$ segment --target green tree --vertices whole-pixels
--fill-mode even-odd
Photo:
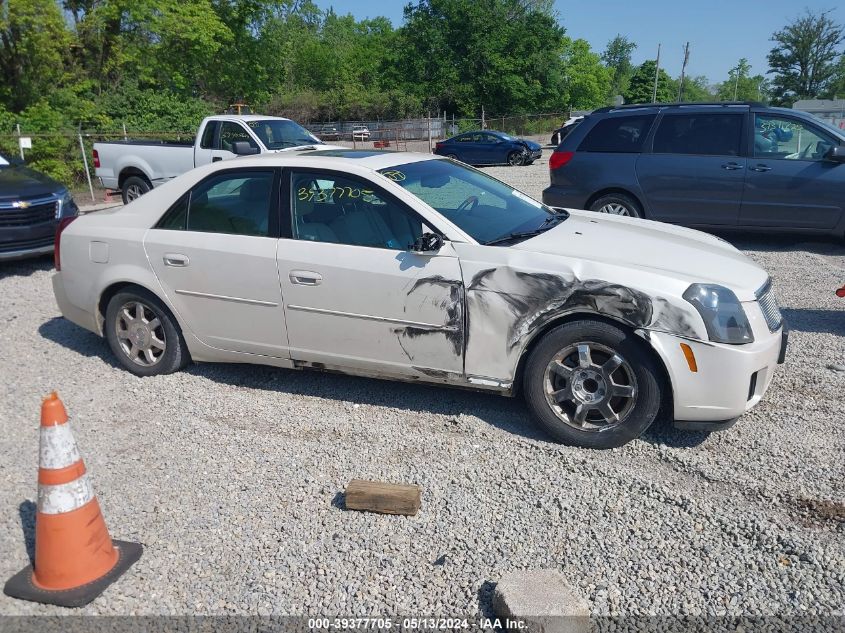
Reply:
[[[624,95],[626,103],[653,103],[656,65],[656,61],[648,60],[639,66],[632,75],[628,89]],[[657,83],[656,101],[661,103],[674,102],[677,96],[677,89],[673,90],[674,82],[662,67],[657,74],[658,78]]]
[[[788,105],[799,99],[815,98],[827,92],[836,73],[836,60],[840,54],[839,47],[845,37],[845,29],[830,17],[830,11],[814,13],[808,10],[805,14],[772,35],[771,39],[777,45],[768,53],[769,73],[774,76],[771,89],[773,102]]]
[[[631,41],[627,37],[617,34],[607,45],[601,56],[604,63],[612,72],[611,84],[608,96],[610,100],[617,95],[622,95],[626,92],[633,70],[631,59],[633,51],[637,48],[637,44]]]
[[[751,66],[746,58],[741,58],[735,67],[730,70],[728,78],[725,82],[718,84],[716,95],[720,101],[755,101],[764,102],[768,100],[769,81],[762,75],[751,75]]]
[[[602,65],[600,56],[590,50],[589,44],[584,39],[571,40],[565,38],[561,59],[563,63],[562,96],[567,107],[575,109],[589,109],[594,108],[604,103],[609,92],[612,79],[613,70]]]
[[[68,64],[66,53],[70,48],[71,36],[65,25],[60,9],[54,0],[0,0],[0,102],[14,111],[19,111],[49,93],[64,80]]]
[[[422,0],[405,8],[405,22],[395,44],[395,81],[408,91],[426,101],[425,106],[457,113],[478,115],[483,105],[488,113],[517,113],[565,107],[558,90],[564,82],[564,30],[546,10],[536,10],[533,3],[517,0]]]
[[[680,93],[680,102],[704,102],[713,100],[714,96],[711,90],[708,78],[702,75],[696,76],[690,76],[688,75],[684,77],[683,90],[680,90],[680,78],[674,81],[672,86],[676,96]]]
[[[823,95],[827,98],[836,99],[845,98],[845,53],[839,56],[834,75],[827,90],[827,94]]]

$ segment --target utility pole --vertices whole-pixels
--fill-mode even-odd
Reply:
[[[655,74],[653,93],[653,97],[652,102],[656,103],[657,92],[659,72],[660,66],[660,55],[661,45],[659,42],[658,47]]]
[[[681,102],[682,100],[683,93],[685,74],[685,69],[689,60],[689,42],[687,42],[684,49],[684,57],[680,79],[679,89],[677,102]]]
[[[485,114],[484,105],[482,105],[481,112],[481,128],[482,130],[486,129],[486,125]]]
[[[735,74],[735,86],[733,100],[735,101],[737,100],[738,90],[738,82],[740,70],[740,65],[739,63],[735,69],[734,68]]]

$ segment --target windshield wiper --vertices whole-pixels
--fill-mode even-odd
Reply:
[[[486,242],[483,245],[493,245],[519,239],[526,239],[543,233],[567,218],[569,214],[555,214],[548,217],[536,228],[530,231],[514,232]]]

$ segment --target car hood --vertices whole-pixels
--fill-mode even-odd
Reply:
[[[26,166],[9,165],[0,168],[0,200],[7,201],[45,197],[59,192],[65,188],[53,179]]]
[[[564,256],[664,274],[689,283],[716,283],[731,289],[742,302],[756,299],[754,293],[768,280],[768,273],[727,242],[711,235],[694,230],[647,220],[610,216],[593,212],[569,210],[571,216],[559,225],[535,237],[514,245],[513,248]]]
[[[519,143],[520,142],[526,145],[529,149],[533,150],[537,150],[542,148],[543,147],[539,144],[533,141],[526,139],[519,139]]]

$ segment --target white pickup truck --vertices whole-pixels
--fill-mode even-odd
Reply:
[[[335,147],[324,144],[304,128],[290,119],[258,115],[216,115],[205,118],[201,123],[194,142],[132,141],[98,142],[93,145],[93,160],[97,175],[106,189],[121,190],[124,204],[139,197],[153,188],[198,166],[243,155],[270,153],[312,146],[316,149]]]

